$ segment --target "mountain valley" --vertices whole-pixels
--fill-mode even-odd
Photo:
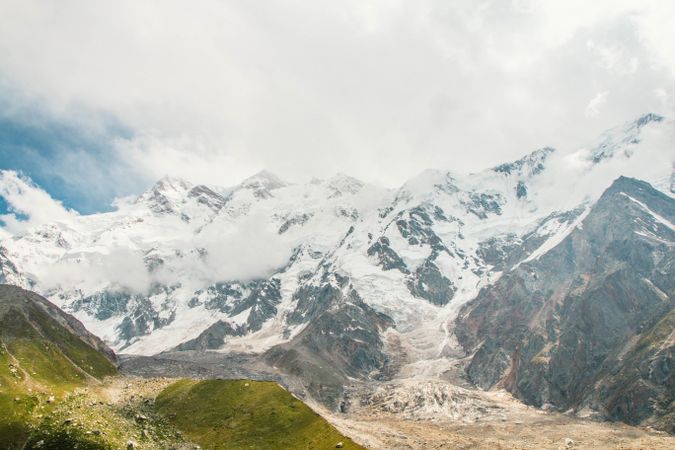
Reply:
[[[345,175],[293,185],[264,170],[235,186],[205,186],[166,176],[138,197],[119,200],[113,212],[73,216],[0,239],[0,282],[39,293],[56,306],[32,298],[95,351],[81,363],[69,348],[58,350],[69,358],[51,364],[77,363],[67,383],[73,406],[102,401],[133,411],[120,419],[135,430],[133,439],[140,446],[200,445],[215,449],[214,439],[237,440],[238,436],[205,430],[232,425],[207,423],[202,430],[161,408],[196,411],[209,398],[238,389],[224,402],[242,398],[243,382],[279,400],[314,418],[305,403],[328,420],[311,424],[326,435],[318,445],[305,429],[292,433],[312,448],[333,448],[339,440],[347,448],[565,448],[672,448],[675,430],[675,178],[671,154],[663,161],[663,146],[675,143],[675,122],[653,113],[605,132],[595,142],[570,152],[544,147],[513,161],[469,175],[434,169],[423,172],[396,189],[372,185]],[[133,414],[159,417],[145,434]],[[152,400],[152,408],[128,397],[138,387]],[[110,400],[112,392],[127,392],[121,404]],[[68,414],[56,408],[52,416],[65,421]],[[121,436],[112,447],[127,444]],[[177,428],[185,439],[174,441]]]

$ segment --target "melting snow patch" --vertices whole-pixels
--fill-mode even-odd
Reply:
[[[621,194],[637,204],[651,215],[653,216],[656,221],[664,225],[670,229],[670,230],[675,231],[675,225],[665,218],[651,210],[648,206],[638,200],[623,192]]]

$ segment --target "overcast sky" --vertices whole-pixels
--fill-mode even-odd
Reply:
[[[590,143],[601,131],[651,111],[675,118],[675,1],[540,1],[304,0],[270,1],[0,0],[0,169],[19,169],[68,206],[84,212],[107,209],[114,197],[138,192],[166,173],[196,182],[231,185],[264,168],[294,182],[339,172],[392,187],[426,168],[444,168],[465,173],[516,158],[544,145],[567,149]]]

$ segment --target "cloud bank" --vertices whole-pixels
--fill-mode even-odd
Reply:
[[[112,2],[73,0],[56,3],[40,0],[4,0],[0,6],[0,91],[6,93],[9,113],[28,104],[48,111],[53,117],[66,117],[89,129],[97,122],[76,111],[98,111],[127,125],[132,133],[110,137],[110,152],[127,170],[108,180],[136,187],[170,173],[197,182],[231,185],[263,167],[298,181],[339,171],[394,187],[425,168],[446,168],[461,172],[479,170],[547,145],[569,150],[582,145],[605,129],[650,111],[675,116],[675,3],[662,1],[518,1],[428,0],[409,2],[376,0],[247,2],[206,0],[191,4],[176,0],[123,0]],[[90,183],[93,167],[78,167],[80,158],[74,157],[71,177]],[[103,177],[112,162],[95,160]]]

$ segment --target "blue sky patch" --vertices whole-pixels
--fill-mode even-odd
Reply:
[[[116,139],[129,139],[133,137],[131,130],[113,118],[102,115],[89,115],[85,124],[54,117],[34,108],[21,110],[18,114],[15,108],[2,107],[0,111],[0,169],[12,169],[20,172],[69,208],[84,214],[111,210],[111,203],[114,198],[138,192],[143,186],[139,179],[119,158],[114,146]],[[0,198],[0,213],[6,213],[8,204]],[[0,100],[0,106],[7,106],[5,101]]]

